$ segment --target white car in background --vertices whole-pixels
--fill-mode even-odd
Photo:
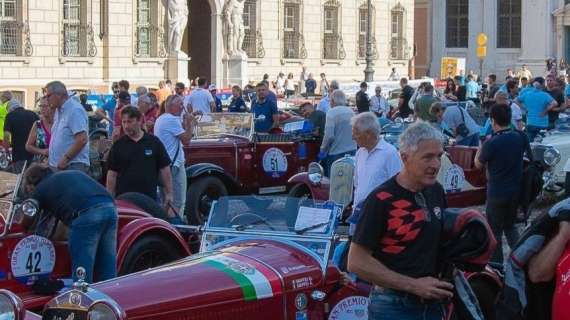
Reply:
[[[552,157],[560,159],[551,171],[553,184],[553,186],[556,190],[556,187],[563,188],[566,196],[570,196],[570,115],[562,114],[560,119],[557,123],[556,128],[547,133],[544,138],[538,140],[541,144],[554,147],[559,153],[559,155],[549,155]]]

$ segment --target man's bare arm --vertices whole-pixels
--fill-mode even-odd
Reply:
[[[570,238],[570,222],[564,221],[560,223],[558,233],[553,237],[543,249],[530,260],[528,272],[530,280],[534,283],[545,282],[552,280],[554,278],[556,266]]]
[[[109,193],[114,197],[115,197],[116,193],[116,184],[117,172],[112,170],[108,170],[107,172],[106,183],[106,188]]]

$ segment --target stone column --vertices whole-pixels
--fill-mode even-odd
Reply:
[[[522,18],[521,47],[521,55],[517,64],[517,70],[525,63],[533,74],[540,75],[544,73],[545,67],[545,59],[552,55],[551,49],[554,29],[553,29],[550,5],[550,1],[522,1],[522,10],[521,14]]]
[[[247,70],[248,66],[247,60],[247,56],[241,55],[225,56],[223,60],[224,76],[224,86],[238,85],[243,88],[248,82],[248,74]]]
[[[172,53],[169,56],[167,60],[167,78],[171,80],[173,83],[180,82],[184,83],[188,87],[190,86],[190,82],[188,76],[188,63],[190,59],[187,54],[182,51],[178,51],[176,54]]]

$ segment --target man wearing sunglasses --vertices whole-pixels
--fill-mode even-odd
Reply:
[[[447,206],[443,187],[437,182],[437,176],[441,166],[441,157],[444,151],[442,143],[443,137],[439,131],[426,122],[421,121],[411,126],[400,137],[400,154],[403,165],[401,172],[372,191],[364,202],[362,210],[350,248],[348,260],[348,270],[374,285],[370,294],[369,319],[414,319],[439,320],[443,318],[444,312],[443,302],[452,297],[453,285],[437,279],[437,252],[440,245],[441,217],[443,209]]]

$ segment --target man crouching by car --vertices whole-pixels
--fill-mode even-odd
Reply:
[[[426,122],[418,122],[407,129],[400,137],[400,153],[403,164],[401,172],[373,190],[364,202],[361,214],[350,248],[348,260],[348,270],[374,285],[371,291],[368,313],[370,320],[387,319],[414,319],[439,320],[443,318],[444,310],[443,301],[452,298],[453,285],[437,279],[436,272],[438,250],[442,225],[440,216],[447,205],[443,188],[437,181],[437,176],[441,166],[441,158],[444,152],[442,143],[443,138],[440,132]]]
[[[113,199],[104,187],[84,173],[76,170],[53,172],[49,167],[41,165],[33,165],[24,173],[24,187],[29,199],[35,202],[38,208],[62,222],[69,230],[68,242],[73,271],[82,266],[86,271],[85,281],[91,283],[95,272],[97,281],[101,281],[116,277],[116,253],[117,211]],[[34,216],[24,216],[23,226],[31,225]]]

